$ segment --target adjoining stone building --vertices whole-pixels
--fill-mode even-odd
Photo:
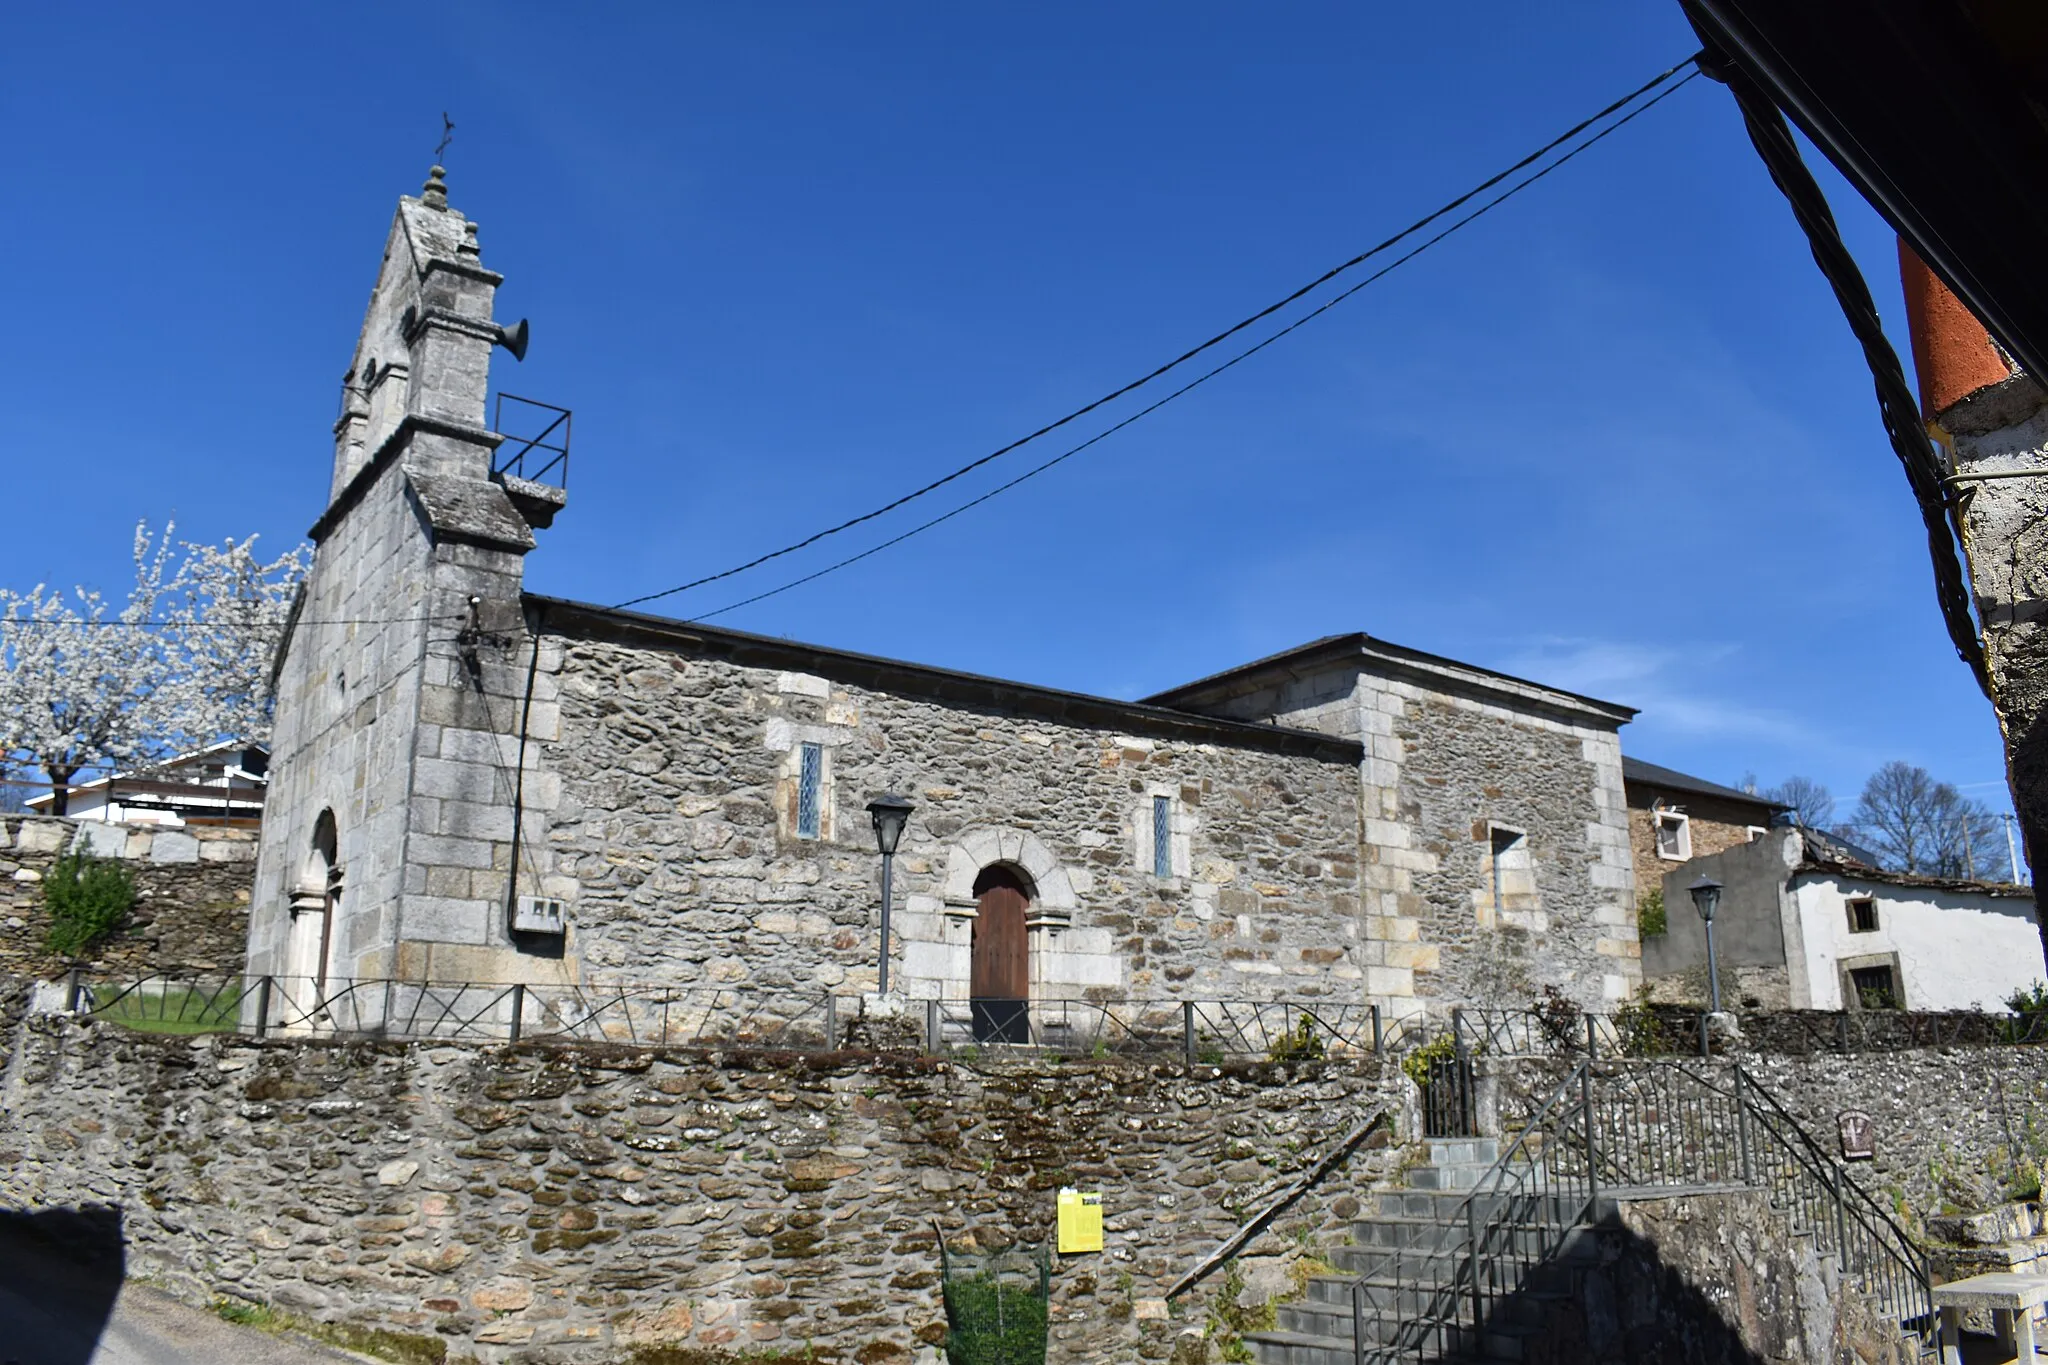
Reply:
[[[899,858],[890,984],[913,997],[1059,999],[1312,999],[1381,1004],[1397,1015],[1460,1000],[1523,1004],[1546,982],[1590,1004],[1622,998],[1640,978],[1619,730],[1633,711],[1358,635],[1335,637],[1133,704],[525,593],[522,562],[566,495],[501,469],[485,414],[492,347],[515,339],[491,315],[498,275],[482,266],[475,225],[449,206],[438,169],[420,197],[401,199],[344,393],[328,507],[313,528],[315,563],[280,655],[271,783],[250,931],[249,970],[327,986],[366,979],[637,983],[856,994],[876,988],[877,860],[864,804],[889,789],[917,803]]]
[[[1623,763],[1635,881],[1640,895],[1659,890],[1669,870],[1694,858],[1712,855],[1757,840],[1790,808],[1757,794],[1713,782],[1629,756]]]

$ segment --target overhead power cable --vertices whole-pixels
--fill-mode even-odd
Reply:
[[[1320,287],[1390,249],[1556,150],[1595,124],[1641,98],[1694,63],[1690,56],[1570,127],[1535,150],[1377,244],[1330,269],[1281,298],[1145,374],[1031,432],[881,506],[728,569],[617,603],[613,609],[642,605],[735,576],[883,516],[954,481],[1137,390],[1312,293]]]
[[[1042,474],[1241,363],[1382,278],[1539,181],[1690,83],[1699,74],[1696,70],[1563,155],[1281,329],[1100,432],[985,493],[873,547],[771,589],[687,619],[700,622],[773,597],[861,561],[931,529]]]
[[[15,625],[103,628],[164,629],[186,628],[214,630],[220,629],[269,630],[278,628],[283,622],[238,622],[159,620],[126,621],[122,620],[69,620],[61,618],[0,618],[0,629]],[[295,627],[318,626],[365,626],[460,621],[466,619],[463,614],[447,614],[390,618],[368,618],[301,620],[294,623]]]
[[[1696,58],[1708,76],[1726,85],[1735,99],[1753,145],[1794,214],[1816,262],[1862,351],[1874,385],[1883,426],[1919,508],[1928,544],[1938,605],[1953,646],[1987,697],[1991,695],[1987,661],[1972,613],[1971,593],[1957,550],[1962,540],[1961,507],[1946,494],[1944,463],[1933,447],[1898,355],[1886,337],[1869,286],[1843,240],[1825,195],[1806,166],[1785,117],[1765,90],[1739,65],[1717,52]]]

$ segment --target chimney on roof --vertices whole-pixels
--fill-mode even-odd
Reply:
[[[2007,380],[2018,370],[1980,322],[1901,238],[1898,244],[1901,280],[1924,422],[1939,424],[1941,415],[1965,398]]]

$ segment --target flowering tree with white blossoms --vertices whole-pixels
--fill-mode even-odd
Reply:
[[[308,560],[304,546],[266,564],[254,554],[255,536],[214,546],[171,541],[172,525],[157,537],[139,524],[133,545],[135,579],[126,601],[117,607],[99,592],[78,588],[68,594],[40,585],[26,592],[0,589],[0,763],[45,772],[54,792],[53,813],[65,814],[72,778],[92,765],[142,765],[227,739],[266,739],[269,727],[271,662]]]

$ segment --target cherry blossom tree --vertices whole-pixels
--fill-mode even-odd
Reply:
[[[139,524],[133,544],[134,582],[119,605],[99,592],[78,587],[68,594],[41,584],[26,592],[0,589],[0,760],[19,770],[41,769],[54,792],[53,813],[65,814],[74,777],[93,766],[139,766],[226,739],[261,740],[268,735],[270,663],[307,561],[303,546],[265,564],[254,554],[255,537],[211,546],[172,541],[172,525],[156,536]]]

